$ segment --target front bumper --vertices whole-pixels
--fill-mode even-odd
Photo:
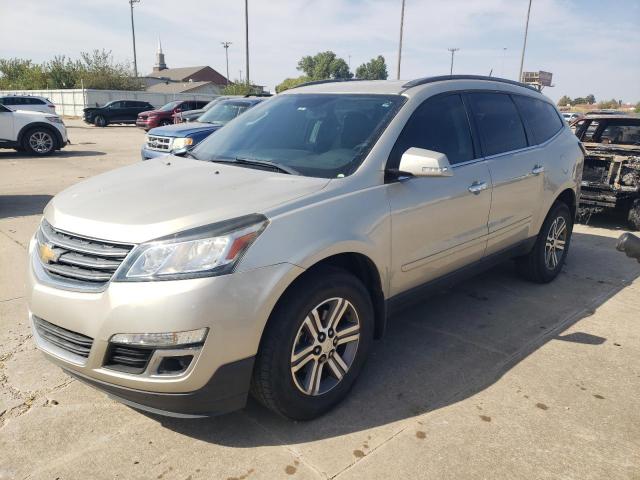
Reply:
[[[159,121],[155,120],[152,121],[147,119],[148,120],[142,120],[138,118],[135,123],[137,127],[144,128],[142,129],[148,130],[156,127],[159,125]]]
[[[303,271],[299,267],[289,264],[279,264],[224,276],[172,281],[146,282],[110,282],[103,291],[80,291],[62,288],[41,268],[33,240],[30,245],[27,279],[27,296],[30,318],[38,317],[54,325],[93,339],[87,358],[80,359],[64,354],[32,328],[36,345],[52,361],[79,378],[134,406],[164,413],[194,415],[222,413],[232,407],[241,408],[249,388],[251,369],[245,365],[255,356],[265,324],[275,304],[291,281]],[[182,374],[169,376],[131,373],[115,370],[106,366],[111,337],[118,333],[156,333],[194,330],[209,327],[208,334],[199,352],[192,360],[193,365]],[[230,376],[226,371],[234,371],[233,381],[220,379]],[[245,367],[232,367],[240,361]],[[205,406],[207,397],[213,402]]]
[[[141,149],[141,159],[143,160],[147,160],[161,156],[168,155],[170,154],[170,152],[153,150],[147,149],[144,145]]]

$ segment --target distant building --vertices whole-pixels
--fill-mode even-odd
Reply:
[[[224,76],[209,66],[201,66],[174,68],[168,68],[165,62],[165,57],[160,40],[158,40],[158,48],[156,54],[156,61],[152,72],[142,78],[146,87],[146,91],[153,93],[191,93],[220,94],[222,90],[229,82]]]

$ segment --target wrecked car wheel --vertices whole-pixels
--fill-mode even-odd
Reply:
[[[629,210],[628,215],[628,222],[630,227],[634,230],[639,231],[640,229],[640,199],[636,199]]]
[[[561,202],[556,202],[552,207],[545,220],[537,237],[535,245],[529,254],[517,259],[518,272],[525,278],[536,283],[547,283],[553,280],[561,270],[567,255],[573,226],[573,221],[568,206]]]

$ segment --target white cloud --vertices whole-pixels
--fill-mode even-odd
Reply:
[[[400,0],[250,0],[251,77],[253,81],[272,88],[285,77],[299,75],[296,65],[301,56],[331,49],[346,59],[350,54],[352,68],[378,54],[386,56],[390,76],[395,75]],[[625,12],[618,12],[616,28],[602,27],[602,13],[611,13],[607,2],[596,2],[589,9],[571,0],[534,0],[525,69],[553,71],[556,88],[545,91],[556,99],[564,93],[575,96],[593,93],[598,97],[620,97],[626,100],[640,101],[640,63],[637,59],[639,9],[631,7]],[[503,46],[508,48],[504,64],[505,77],[517,77],[527,1],[523,0],[407,0],[402,78],[448,73],[450,57],[446,47],[460,47],[455,64],[455,72],[500,75],[503,69]],[[0,34],[0,57],[17,56],[43,61],[57,54],[77,55],[80,51],[101,48],[112,50],[118,59],[132,59],[129,8],[127,0],[93,0],[89,3],[66,0],[0,0],[2,27]],[[234,42],[229,50],[231,78],[238,77],[240,68],[244,71],[244,2],[215,0],[143,0],[135,9],[139,72],[151,71],[158,35],[162,37],[167,63],[171,66],[208,64],[224,73],[224,52],[220,41]],[[25,34],[25,18],[29,19],[29,35]],[[633,3],[619,1],[616,8]]]

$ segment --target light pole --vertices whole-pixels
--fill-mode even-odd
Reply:
[[[247,86],[250,86],[249,63],[249,47],[248,12],[248,0],[245,0],[245,32],[246,54],[246,82]]]
[[[453,73],[453,67],[454,59],[454,55],[456,51],[461,50],[458,48],[448,48],[448,49],[451,53],[451,58],[450,75],[454,74]]]
[[[518,81],[522,82],[522,77],[524,60],[527,41],[528,29],[532,0],[529,0],[528,10],[527,13],[525,29],[523,46],[522,50],[520,66],[519,75]]]
[[[226,77],[227,81],[226,84],[229,85],[229,70],[228,53],[228,49],[232,42],[221,42],[222,45],[225,50],[226,66]]]
[[[135,36],[134,19],[133,12],[134,4],[139,2],[142,0],[129,0],[130,5],[131,19],[132,36],[133,48],[134,73],[134,78],[138,78],[137,64],[136,47]]]
[[[398,50],[397,73],[397,79],[400,80],[401,64],[402,47],[403,39],[403,28],[404,18],[405,4],[405,0],[402,0],[401,13],[400,25],[399,44]]]

